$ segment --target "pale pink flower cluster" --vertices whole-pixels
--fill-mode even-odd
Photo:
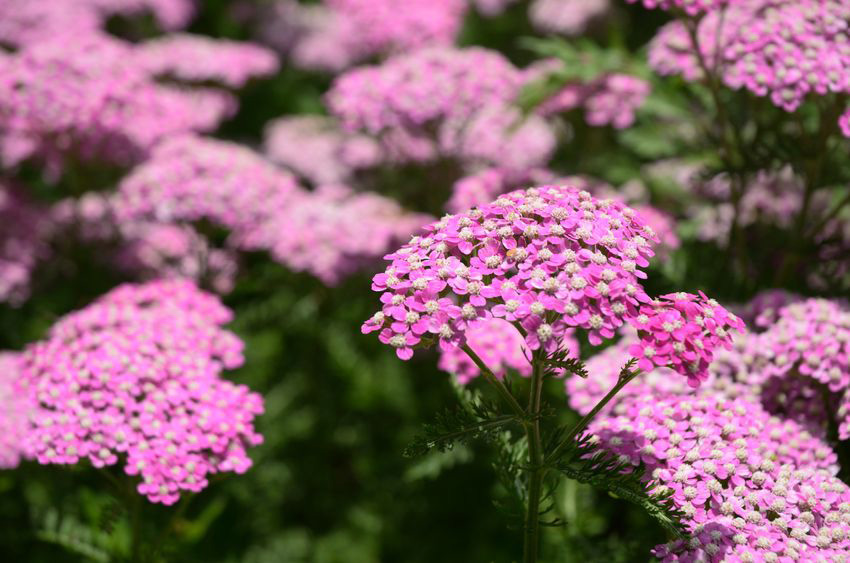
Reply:
[[[140,476],[137,491],[151,501],[173,505],[184,491],[196,492],[206,487],[210,474],[228,471],[242,473],[252,466],[245,449],[263,440],[253,429],[253,419],[264,410],[261,396],[221,378],[222,370],[238,368],[243,362],[241,340],[220,327],[233,316],[215,297],[200,291],[189,282],[175,281],[120,286],[90,305],[57,321],[46,339],[28,346],[21,360],[21,376],[37,404],[26,438],[26,451],[43,464],[74,464],[86,459],[97,468],[122,463],[126,474]]]
[[[627,401],[624,415],[594,420],[589,429],[594,441],[624,464],[644,464],[651,493],[671,493],[673,504],[683,512],[690,537],[656,547],[653,554],[665,561],[757,561],[772,562],[798,560],[841,561],[850,548],[850,488],[834,476],[838,460],[829,446],[791,421],[781,421],[769,415],[758,404],[743,398],[731,399],[715,393],[700,393],[695,396],[662,396],[650,394]]]
[[[397,242],[405,239],[431,217],[405,211],[394,201],[374,193],[357,193],[344,186],[327,185],[311,192],[300,187],[291,174],[277,167],[246,147],[223,141],[188,136],[171,138],[155,148],[151,158],[122,180],[113,202],[118,223],[161,223],[182,225],[207,221],[230,231],[229,249],[269,251],[274,259],[294,270],[306,271],[330,284],[336,283],[359,267],[382,255]],[[219,269],[229,265],[224,254]]]
[[[688,377],[689,384],[696,387],[709,376],[707,370],[713,359],[714,349],[731,347],[732,331],[743,331],[745,327],[742,321],[723,307],[717,301],[708,298],[701,292],[697,295],[682,292],[665,295],[640,306],[637,317],[631,323],[638,330],[639,341],[628,348],[632,356],[639,359],[638,366],[647,371],[657,366],[668,366]]]
[[[775,290],[755,298],[747,315],[756,315],[755,325],[762,331],[739,336],[735,340],[733,350],[721,351],[710,369],[715,376],[745,383],[769,412],[797,422],[816,434],[825,436],[831,420],[838,422],[839,439],[850,438],[850,410],[845,406],[850,392],[850,310],[845,302],[811,298],[807,299]]]
[[[450,155],[462,162],[471,166],[482,165],[496,165],[509,172],[516,174],[544,164],[549,161],[556,148],[557,140],[553,128],[540,116],[534,115],[524,116],[519,108],[506,104],[495,104],[484,107],[470,116],[456,116],[445,121],[440,130],[439,153]]]
[[[0,182],[0,303],[20,304],[29,297],[33,270],[52,255],[47,239],[53,229],[50,223],[49,211],[40,207],[27,198],[24,189],[7,182]]]
[[[86,158],[104,157],[122,164],[139,160],[157,141],[180,132],[211,130],[235,109],[235,99],[225,91],[207,88],[187,88],[159,83],[138,61],[138,48],[127,42],[101,34],[92,33],[73,38],[58,36],[24,47],[6,61],[0,85],[0,128],[4,133],[36,140],[46,152],[73,153]]]
[[[300,115],[291,117],[284,117],[269,122],[265,129],[264,142],[264,152],[269,159],[288,168],[315,185],[344,183],[350,180],[353,174],[359,170],[376,166],[382,162],[384,155],[380,145],[372,138],[366,135],[343,132],[332,119],[317,115],[313,116]]]
[[[610,9],[610,0],[535,0],[529,7],[529,19],[534,27],[540,31],[574,36],[582,33],[592,21],[604,16]]]
[[[521,327],[529,350],[557,351],[566,334],[576,327],[586,330],[592,345],[611,338],[624,322],[638,324],[644,343],[639,356],[645,360],[656,355],[646,353],[652,344],[658,349],[655,365],[664,357],[677,372],[699,379],[711,357],[711,348],[729,341],[728,329],[738,327],[740,322],[711,300],[684,294],[654,302],[646,294],[638,279],[647,277],[640,268],[648,266],[654,234],[644,226],[633,211],[618,201],[594,199],[589,193],[567,186],[543,186],[509,193],[488,204],[457,215],[450,215],[425,228],[426,232],[387,257],[392,265],[373,278],[372,289],[381,293],[382,309],[362,325],[363,332],[379,331],[379,340],[395,348],[400,359],[410,359],[416,346],[428,346],[438,339],[441,348],[464,345],[468,326],[480,318],[500,317]],[[673,346],[665,322],[668,316],[676,333],[686,338],[683,349]]]
[[[850,45],[847,41],[845,32],[850,18],[850,6],[840,0],[810,1],[784,0],[750,0],[743,2],[726,2],[695,3],[695,10],[686,10],[691,13],[707,10],[707,14],[698,21],[697,44],[701,55],[710,71],[718,73],[726,85],[733,89],[744,88],[756,95],[769,97],[774,104],[788,111],[795,111],[810,93],[817,96],[849,92]],[[651,64],[661,73],[682,73],[687,78],[695,78],[702,74],[692,41],[682,22],[668,24],[654,43],[650,57]]]
[[[802,208],[804,189],[802,180],[794,174],[789,166],[779,171],[760,171],[746,185],[738,205],[737,224],[743,228],[758,225],[773,225],[781,229],[789,229],[794,223],[796,216]],[[692,208],[691,213],[698,227],[698,237],[704,240],[713,240],[725,245],[731,232],[735,210],[732,201],[732,189],[729,177],[725,175],[719,175],[704,181],[693,179],[691,188],[704,199]],[[815,210],[823,206],[823,201],[816,198],[814,205]]]
[[[761,291],[757,294],[744,306],[739,309],[738,314],[747,325],[753,327],[763,330],[771,326],[777,321],[780,311],[787,305],[798,302],[803,300],[803,297],[794,293],[785,290],[777,289],[770,289]]]
[[[537,110],[540,114],[547,116],[581,107],[585,109],[585,118],[588,124],[594,126],[604,126],[609,125],[617,129],[627,128],[634,123],[636,110],[643,104],[650,92],[650,84],[645,80],[631,75],[620,73],[611,73],[602,75],[586,83],[569,83],[539,106]]]
[[[434,47],[394,57],[380,65],[357,68],[338,76],[326,98],[329,109],[350,130],[360,130],[383,137],[388,149],[393,149],[400,159],[425,160],[440,154],[450,157],[495,160],[499,164],[496,153],[512,155],[511,160],[526,165],[531,161],[549,158],[554,137],[544,122],[533,121],[523,124],[518,113],[508,107],[516,98],[524,80],[524,74],[500,54],[486,49],[474,47],[462,49]],[[527,150],[534,158],[523,155]]]
[[[96,255],[107,264],[136,279],[188,279],[213,289],[219,293],[227,293],[233,288],[237,271],[237,259],[232,250],[212,247],[205,237],[188,225],[153,222],[148,220],[120,221],[116,218],[112,196],[98,192],[89,192],[78,198],[66,198],[53,205],[50,214],[56,236],[68,237],[96,249]]]
[[[833,392],[842,392],[850,387],[850,310],[845,303],[821,299],[809,299],[790,304],[778,311],[778,320],[759,336],[754,369],[765,379],[799,376],[810,378],[826,386]]]
[[[197,82],[214,81],[233,88],[243,87],[251,78],[273,75],[278,69],[278,60],[273,52],[259,45],[182,33],[160,37],[140,44],[137,49],[137,63],[153,75],[171,77],[182,81]]]
[[[190,226],[165,223],[125,223],[119,225],[123,243],[114,259],[117,267],[143,279],[187,279],[203,284],[221,294],[228,293],[233,289],[238,268],[238,259],[233,250],[213,247],[208,240]]]
[[[373,263],[390,248],[409,237],[424,224],[434,219],[427,215],[407,212],[393,200],[371,192],[359,193],[340,185],[326,185],[294,199],[285,209],[281,209],[271,217],[245,242],[246,246],[269,250],[274,259],[295,271],[307,271],[329,285],[336,285],[346,276],[367,264]]]
[[[402,7],[392,0],[326,0],[318,5],[301,5],[290,0],[278,1],[269,21],[263,22],[261,35],[284,50],[288,50],[295,65],[302,68],[337,72],[370,58],[415,50],[427,46],[452,44],[459,32],[468,6],[466,0],[406,0]]]
[[[0,0],[0,43],[13,45],[19,47],[29,44],[51,39],[59,35],[68,35],[74,37],[101,30],[109,16],[137,16],[147,12],[153,15],[161,27],[167,30],[175,30],[185,27],[194,14],[195,2],[192,0]]]
[[[26,435],[31,409],[29,398],[20,379],[21,373],[21,354],[14,352],[0,352],[0,469],[11,469],[18,465],[24,456],[24,440]]]
[[[229,229],[235,239],[249,238],[260,225],[271,220],[279,213],[302,191],[292,175],[276,167],[254,151],[238,144],[190,135],[170,138],[156,147],[148,160],[133,170],[119,185],[114,204],[118,221],[194,222],[205,220]]]

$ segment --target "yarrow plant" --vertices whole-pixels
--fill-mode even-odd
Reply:
[[[22,450],[42,464],[75,464],[85,460],[98,469],[121,463],[126,474],[140,477],[136,490],[152,502],[174,504],[184,493],[204,490],[212,474],[229,471],[242,473],[252,466],[245,449],[263,441],[253,427],[253,419],[263,411],[262,397],[222,378],[222,372],[242,365],[242,341],[220,326],[233,316],[216,298],[197,289],[189,282],[177,281],[121,286],[85,308],[64,317],[53,326],[47,339],[30,345],[20,358],[20,379],[35,403]]]
[[[364,333],[377,331],[380,341],[393,347],[401,360],[411,359],[415,348],[438,344],[449,359],[462,349],[524,424],[528,450],[525,561],[536,560],[541,489],[547,460],[559,459],[589,422],[621,388],[637,375],[634,359],[627,363],[612,391],[549,452],[544,452],[540,436],[541,389],[544,373],[554,374],[558,369],[586,376],[587,372],[565,346],[576,328],[584,332],[593,345],[612,338],[620,327],[630,323],[639,330],[641,345],[628,350],[639,358],[642,370],[664,365],[683,375],[695,386],[703,378],[714,347],[729,346],[733,331],[743,328],[740,320],[704,295],[675,294],[653,301],[640,283],[657,239],[630,208],[615,200],[598,200],[585,191],[564,185],[550,185],[511,192],[485,205],[443,219],[425,228],[425,233],[386,257],[392,265],[373,278],[372,289],[381,293],[382,308],[361,327]],[[531,365],[532,379],[528,409],[524,408],[473,348],[485,323],[501,323],[497,331],[516,329]],[[517,344],[508,344],[507,354],[515,354]],[[455,360],[450,367],[470,372]],[[489,359],[501,360],[488,348]]]

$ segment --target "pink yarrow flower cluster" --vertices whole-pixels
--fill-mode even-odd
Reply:
[[[504,116],[487,109],[495,106],[503,111],[517,96],[523,80],[522,73],[500,54],[483,48],[456,49],[434,47],[394,57],[379,66],[359,67],[338,77],[327,95],[328,107],[350,131],[360,130],[386,138],[388,149],[402,142],[401,151],[399,157],[414,160],[430,159],[441,150],[449,156],[461,143],[457,142],[458,133],[478,115],[478,126],[472,128],[483,132],[482,146],[493,146],[493,141],[484,141],[491,136],[493,126],[502,127],[500,133],[506,137],[519,123],[512,116],[507,119],[510,129],[504,130]],[[442,148],[439,138],[451,139]],[[529,129],[519,136],[527,140]],[[471,141],[467,146],[475,146],[475,137]],[[532,133],[531,138],[537,138],[540,133]]]
[[[591,22],[605,15],[610,9],[610,0],[535,0],[529,7],[529,19],[534,27],[540,31],[574,36],[583,33]]]
[[[417,50],[423,47],[452,44],[460,30],[468,5],[467,0],[407,0],[401,10],[393,0],[328,0],[317,5],[301,5],[291,0],[277,1],[274,11],[269,12],[270,19],[262,23],[262,36],[268,41],[289,52],[294,64],[301,68],[337,72],[370,58]]]
[[[106,158],[121,164],[132,163],[142,158],[154,144],[166,137],[182,132],[211,130],[235,109],[235,97],[222,90],[207,88],[188,88],[157,83],[154,75],[139,61],[139,47],[107,35],[93,33],[69,40],[61,35],[23,48],[4,63],[3,77],[0,81],[0,127],[5,133],[35,140],[43,152],[74,153],[85,158]]]
[[[0,43],[8,44],[19,47],[49,39],[59,34],[71,34],[75,36],[102,30],[108,18],[112,16],[137,16],[147,12],[153,15],[162,29],[173,30],[182,28],[188,24],[195,11],[195,3],[190,0],[3,0],[0,3]]]
[[[156,147],[147,161],[136,168],[120,182],[114,204],[118,221],[194,222],[206,220],[230,230],[235,239],[250,238],[255,230],[286,208],[295,197],[303,192],[292,175],[276,167],[254,151],[234,143],[189,135],[171,138]]]
[[[293,117],[284,117],[272,121],[265,127],[264,142],[264,152],[269,159],[291,170],[315,185],[344,183],[349,180],[357,170],[374,167],[382,162],[384,155],[380,145],[372,138],[366,135],[343,132],[333,119],[317,115],[313,116],[300,115]]]
[[[657,366],[670,366],[678,372],[687,375],[689,383],[695,387],[708,376],[707,369],[713,359],[714,350],[721,347],[731,348],[732,331],[743,331],[745,327],[742,321],[715,301],[701,292],[697,295],[681,292],[665,295],[641,306],[632,324],[639,332],[639,342],[629,348],[630,353],[639,360],[638,365],[641,369],[650,370]]]
[[[138,492],[155,503],[174,504],[185,491],[198,492],[207,486],[209,475],[227,471],[242,473],[252,466],[245,449],[263,440],[253,429],[253,419],[264,410],[261,396],[221,378],[222,371],[242,365],[242,341],[220,326],[233,316],[215,297],[200,291],[189,282],[174,281],[121,286],[88,306],[57,321],[46,340],[29,345],[21,360],[21,376],[36,404],[26,438],[26,451],[43,464],[74,464],[86,459],[97,468],[122,463],[126,474],[139,476]]]
[[[512,192],[487,205],[456,215],[450,215],[425,228],[426,232],[387,257],[392,265],[373,278],[372,289],[381,293],[382,309],[362,326],[363,332],[379,331],[379,340],[393,347],[400,359],[410,359],[414,346],[427,346],[437,340],[442,348],[465,344],[467,327],[480,318],[502,318],[522,328],[527,348],[552,354],[573,328],[585,329],[593,345],[613,337],[616,330],[626,322],[642,324],[646,340],[655,344],[674,369],[693,378],[692,364],[703,370],[712,346],[725,343],[723,332],[738,322],[717,305],[694,296],[670,303],[667,313],[689,323],[675,329],[689,337],[688,346],[681,350],[671,345],[669,351],[658,344],[664,337],[653,330],[662,301],[651,301],[638,280],[646,276],[640,268],[648,265],[654,236],[636,217],[636,213],[620,202],[594,199],[589,193],[566,186],[546,186]],[[697,335],[695,327],[702,321],[706,334]],[[715,315],[706,323],[701,315]]]
[[[396,348],[399,358],[410,359],[415,345],[424,344],[423,338],[438,338],[442,346],[464,344],[467,324],[479,318],[498,317],[522,326],[529,350],[555,351],[567,330],[576,327],[586,329],[594,344],[614,335],[614,331],[635,313],[641,303],[650,301],[638,280],[639,268],[648,264],[652,239],[631,209],[616,201],[595,199],[588,193],[566,186],[545,186],[510,192],[490,204],[454,216],[450,215],[428,227],[400,250],[387,256],[392,265],[373,278],[373,290],[382,292],[383,309],[363,325],[364,332],[380,331],[380,340]]]
[[[268,250],[274,259],[295,271],[307,271],[329,285],[336,285],[345,277],[367,264],[373,263],[395,244],[410,237],[412,233],[434,218],[427,215],[407,212],[393,200],[374,193],[358,193],[343,185],[324,185],[295,199],[258,228],[256,233],[244,242],[245,246]]]
[[[276,73],[279,67],[277,56],[267,48],[254,44],[181,33],[161,37],[140,44],[137,50],[138,64],[154,75],[172,77],[182,81],[195,82],[214,81],[232,88],[242,87],[252,78],[267,76]]]
[[[585,111],[585,118],[588,124],[594,126],[611,126],[617,129],[627,128],[634,123],[636,110],[642,105],[650,92],[650,85],[646,80],[624,73],[607,73],[585,83],[572,82],[558,92],[543,102],[537,109],[540,114],[546,116],[582,107]]]
[[[628,329],[619,341],[589,358],[585,363],[589,374],[588,378],[570,377],[565,382],[568,402],[571,408],[585,416],[617,383],[621,371],[630,355],[629,348],[638,342],[637,332]],[[602,413],[610,412],[614,415],[625,415],[635,400],[650,395],[662,398],[673,396],[693,396],[694,390],[685,379],[673,376],[675,372],[668,367],[653,367],[645,371],[618,392],[603,408]],[[725,351],[720,349],[707,379],[701,382],[699,390],[700,394],[711,394],[731,398],[744,397],[754,399],[757,395],[754,389],[727,373],[716,369],[716,365],[724,356]]]
[[[845,94],[850,91],[850,81],[847,77],[850,66],[850,47],[845,34],[850,16],[850,8],[842,1],[751,0],[743,2],[695,2],[692,10],[679,3],[688,13],[707,12],[699,21],[696,35],[699,52],[710,71],[718,73],[727,86],[734,89],[743,88],[758,96],[766,96],[777,106],[789,111],[795,111],[808,96],[824,96],[832,93]],[[665,74],[680,73],[691,80],[703,74],[689,33],[682,22],[673,22],[664,28],[651,49],[650,61],[658,71]]]
[[[642,396],[629,401],[625,415],[594,420],[589,430],[593,440],[624,463],[644,464],[651,493],[671,493],[674,505],[684,513],[691,537],[655,547],[654,555],[664,561],[766,561],[817,560],[842,561],[850,548],[850,489],[834,475],[837,469],[837,458],[829,446],[790,421],[779,421],[748,399],[730,399],[714,393],[699,393],[695,396]]]
[[[18,466],[21,460],[25,456],[24,443],[32,407],[30,398],[21,380],[21,354],[16,352],[0,352],[0,469],[10,469]]]
[[[169,139],[155,149],[151,158],[123,179],[113,203],[118,222],[184,225],[207,221],[229,230],[231,235],[227,242],[229,248],[248,251],[269,251],[274,259],[296,271],[306,271],[334,285],[357,268],[376,259],[431,218],[406,211],[392,200],[374,193],[357,193],[342,185],[328,185],[311,192],[301,188],[292,175],[275,166],[260,155],[240,145],[222,141],[187,136]]]

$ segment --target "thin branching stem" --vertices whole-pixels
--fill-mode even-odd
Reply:
[[[519,418],[525,419],[526,412],[503,383],[495,375],[483,361],[468,345],[464,345],[462,349],[469,356],[479,369],[485,378],[496,390],[499,394]]]
[[[628,370],[623,373],[613,388],[594,406],[592,410],[579,421],[568,433],[565,437],[548,455],[546,459],[546,463],[553,462],[564,449],[574,442],[579,435],[597,415],[623,387],[640,374],[641,370]]]

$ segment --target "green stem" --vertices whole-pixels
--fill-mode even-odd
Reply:
[[[133,495],[131,510],[131,562],[136,563],[141,562],[141,545],[142,541],[141,524],[141,505],[139,495]]]
[[[545,470],[543,464],[544,459],[540,429],[540,417],[544,367],[540,357],[536,355],[534,359],[528,410],[529,419],[525,425],[528,446],[529,466],[529,473],[526,498],[527,504],[524,533],[523,563],[535,563],[538,557],[539,547],[539,527],[540,503],[543,480]]]
[[[499,394],[517,415],[523,419],[526,417],[526,412],[510,392],[501,380],[499,380],[480,358],[468,345],[464,345],[462,349],[469,356],[479,369],[485,378],[496,390]]]
[[[596,404],[590,412],[586,415],[571,429],[567,435],[549,454],[546,459],[547,463],[556,459],[563,449],[572,443],[576,438],[621,389],[641,373],[641,370],[627,372],[625,376],[620,378],[613,388]]]

